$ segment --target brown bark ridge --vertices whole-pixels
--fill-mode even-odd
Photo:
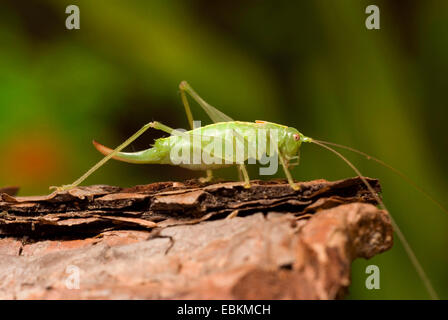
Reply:
[[[334,299],[343,297],[350,283],[351,262],[358,257],[369,258],[390,248],[393,243],[392,229],[389,215],[375,206],[375,200],[358,177],[335,181],[317,180],[301,183],[300,191],[293,191],[284,180],[252,181],[251,189],[245,189],[240,182],[222,182],[205,185],[196,181],[155,183],[127,188],[102,185],[83,187],[44,196],[17,197],[13,195],[17,188],[1,188],[0,201],[0,299]],[[376,192],[381,192],[378,180],[366,178]]]

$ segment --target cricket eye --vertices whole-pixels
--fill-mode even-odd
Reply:
[[[295,141],[299,141],[300,139],[300,135],[298,134],[294,134],[293,136],[295,140]]]

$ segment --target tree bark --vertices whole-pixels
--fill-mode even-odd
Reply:
[[[375,200],[358,177],[331,182],[320,180],[301,183],[300,191],[293,191],[285,181],[252,181],[251,189],[245,189],[241,183],[226,182],[203,185],[196,181],[155,183],[125,189],[112,186],[98,186],[82,187],[46,196],[14,197],[14,188],[0,190],[0,279],[0,299],[262,299],[329,299],[342,298],[350,284],[351,262],[358,257],[369,258],[390,248],[393,242],[392,229],[388,214],[375,206]],[[378,193],[381,187],[376,179],[367,179]]]

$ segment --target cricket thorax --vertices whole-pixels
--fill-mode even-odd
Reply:
[[[171,164],[178,165],[194,170],[203,170],[208,168],[213,169],[227,166],[233,164],[241,164],[248,160],[259,160],[268,157],[275,157],[280,153],[285,154],[288,159],[298,152],[299,141],[294,140],[294,136],[298,131],[288,127],[268,122],[251,122],[234,121],[230,122],[221,122],[205,126],[181,133],[175,133],[169,138],[170,142],[170,160]],[[290,145],[292,141],[295,145]]]

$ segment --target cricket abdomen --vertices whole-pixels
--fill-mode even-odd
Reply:
[[[140,164],[169,164],[169,152],[168,143],[162,139],[157,139],[153,147],[148,149],[137,152],[118,152],[115,156],[111,157],[116,160],[129,163]],[[95,141],[93,141],[95,148],[104,155],[108,155],[114,151],[109,148],[104,146]]]
[[[170,164],[193,170],[218,169],[242,163],[250,158],[259,160],[262,154],[271,154],[269,130],[275,129],[279,145],[285,135],[285,126],[267,122],[251,122],[233,121],[231,122],[220,122],[191,130],[179,135],[175,134],[165,138],[157,139],[151,148],[137,152],[118,152],[113,158],[120,161],[138,164]],[[105,155],[110,154],[113,150],[94,142],[96,148]],[[260,140],[264,133],[265,140]]]
[[[203,170],[220,168],[243,163],[250,158],[258,161],[263,154],[271,155],[277,151],[277,146],[271,145],[271,134],[275,134],[275,139],[277,139],[277,143],[281,143],[285,136],[285,128],[288,127],[266,122],[249,122],[234,121],[230,122],[222,122],[209,125],[191,130],[179,135],[174,135],[168,138],[170,141],[171,164],[177,165],[194,170]],[[272,129],[275,129],[276,133],[272,133]]]

